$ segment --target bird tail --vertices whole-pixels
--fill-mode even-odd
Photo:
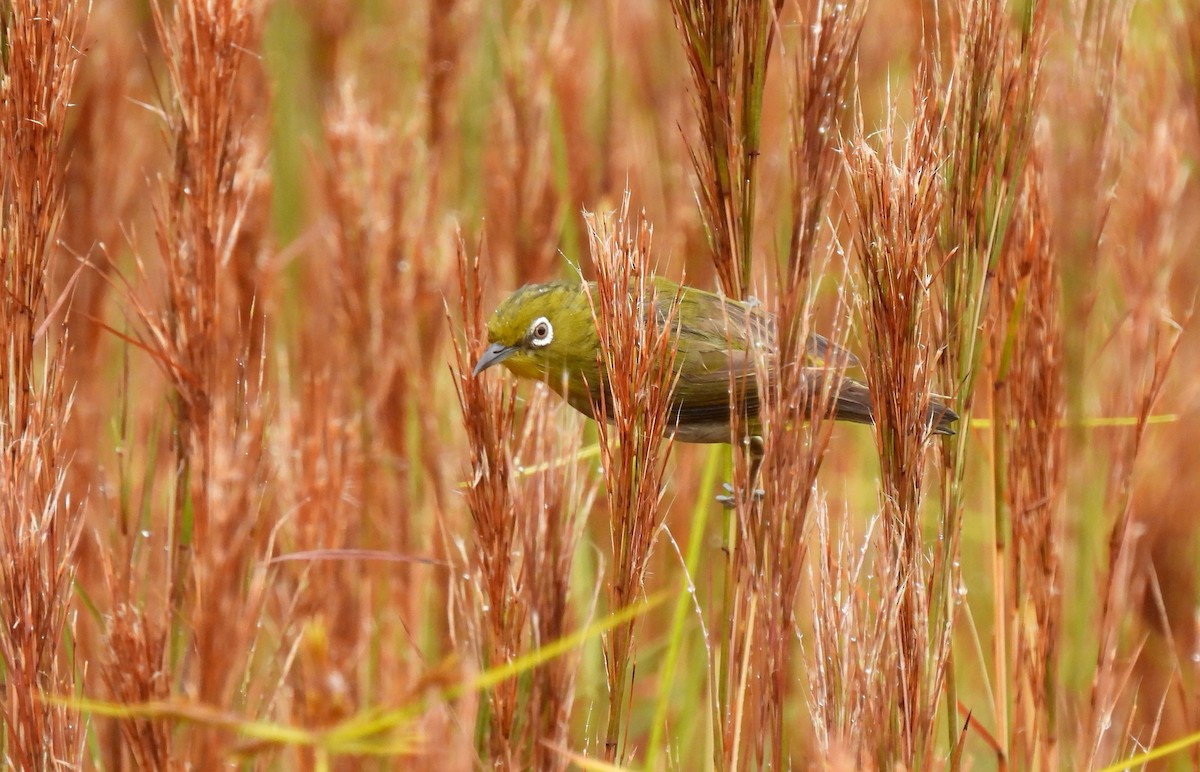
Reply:
[[[928,424],[934,434],[950,436],[956,434],[956,429],[952,426],[959,418],[958,414],[936,396],[931,399],[928,418]]]
[[[870,425],[874,423],[870,393],[864,384],[850,379],[844,379],[840,385],[833,408],[833,419]]]
[[[854,380],[847,379],[842,382],[833,409],[833,419],[864,424],[874,424],[872,398],[866,385]],[[942,401],[940,397],[935,396],[931,398],[927,419],[929,427],[933,434],[944,435],[955,435],[956,431],[953,425],[959,418],[958,414]]]

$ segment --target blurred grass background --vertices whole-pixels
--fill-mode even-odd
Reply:
[[[581,212],[614,212],[626,193],[652,226],[655,271],[709,290],[719,283],[692,153],[707,145],[675,3],[286,0],[11,2],[3,8],[5,289],[40,288],[26,300],[6,300],[5,528],[3,752],[13,768],[446,768],[587,766],[602,758],[627,767],[1100,768],[1199,732],[1195,593],[1199,342],[1189,321],[1199,283],[1200,3],[1190,0],[1103,3],[892,0],[740,4],[769,18],[773,34],[760,109],[750,295],[775,295],[803,189],[794,171],[798,54],[824,18],[862,19],[827,150],[837,161],[817,238],[826,266],[812,277],[813,328],[830,332],[849,316],[848,347],[869,356],[870,322],[838,299],[862,297],[850,150],[892,124],[899,161],[923,99],[957,109],[947,95],[968,71],[962,45],[989,23],[1006,46],[996,63],[1038,67],[1036,92],[993,97],[1025,104],[1029,148],[991,218],[1039,181],[1034,225],[1003,227],[1004,245],[1045,243],[1048,343],[1061,367],[1050,393],[1062,416],[1046,513],[1055,570],[1038,575],[1057,626],[1049,630],[1019,599],[1026,565],[995,546],[1004,452],[985,423],[962,427],[964,478],[950,659],[956,705],[939,686],[931,700],[929,744],[918,753],[873,745],[903,722],[888,710],[854,712],[879,693],[847,666],[836,706],[819,702],[815,671],[836,669],[818,653],[823,591],[866,631],[889,587],[875,570],[884,484],[872,428],[836,425],[821,457],[788,653],[780,728],[732,719],[719,687],[730,589],[729,516],[714,501],[719,481],[736,478],[730,449],[675,445],[668,456],[658,533],[639,596],[632,674],[620,748],[605,746],[609,702],[602,628],[612,627],[610,510],[597,454],[528,475],[521,469],[595,448],[596,429],[529,384],[463,387],[455,357],[478,354],[469,288],[484,314],[522,283],[593,274],[596,252]],[[987,334],[1001,330],[974,377],[975,418],[996,416],[1007,325],[995,271],[987,275]],[[941,549],[951,451],[929,446],[921,566]],[[1022,658],[1046,655],[1050,667],[1040,701],[1017,705]],[[966,225],[948,216],[941,225],[939,260],[966,253]],[[863,572],[824,582],[820,564],[865,554]],[[586,632],[555,666],[536,657],[554,638]],[[945,148],[934,173],[953,191],[962,157]],[[1200,757],[1190,745],[1158,764],[1192,769]],[[930,368],[946,331],[929,322]],[[932,386],[961,400],[960,385],[941,374]],[[491,500],[468,491],[504,473]],[[542,627],[554,597],[567,601],[555,625]],[[517,531],[489,544],[482,522]],[[1021,48],[1036,16],[1044,45]],[[849,659],[859,640],[823,641]],[[1019,650],[1018,629],[1048,648]]]

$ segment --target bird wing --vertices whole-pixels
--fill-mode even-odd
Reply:
[[[825,337],[815,333],[810,333],[807,343],[807,357],[806,366],[823,369],[827,366],[834,368],[840,367],[847,368],[861,368],[861,361],[849,350],[830,341]]]
[[[656,283],[655,313],[660,326],[669,323],[676,333],[676,370],[678,378],[672,409],[681,424],[728,421],[733,389],[734,401],[743,416],[756,418],[759,408],[758,375],[763,369],[772,379],[778,368],[775,320],[761,305],[722,297],[712,293],[658,279]],[[860,362],[850,351],[815,333],[807,338],[804,366],[810,386],[816,393],[827,368],[859,368]],[[863,402],[864,395],[855,393],[839,394],[837,412],[850,420],[862,420],[855,410],[843,410],[841,396],[854,403]],[[752,351],[760,346],[762,360]],[[868,401],[865,416],[869,419]]]
[[[743,415],[754,417],[758,413],[757,364],[748,347],[755,342],[761,343],[768,356],[767,368],[773,368],[774,348],[772,324],[768,315],[746,304],[693,288],[680,286],[661,279],[656,281],[655,312],[659,326],[669,324],[676,337],[675,367],[678,377],[671,410],[681,424],[727,423],[730,417],[731,389],[736,398],[732,401]]]

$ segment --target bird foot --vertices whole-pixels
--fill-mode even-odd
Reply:
[[[736,491],[730,483],[723,483],[722,486],[726,493],[715,497],[718,503],[728,510],[732,510],[736,508],[737,496]],[[765,490],[761,489],[755,489],[751,494],[753,502],[761,502],[765,496]]]

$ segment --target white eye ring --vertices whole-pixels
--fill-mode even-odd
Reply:
[[[544,347],[549,345],[553,341],[554,335],[553,328],[549,320],[545,317],[538,317],[532,324],[530,328],[530,337],[532,345],[539,347]]]

